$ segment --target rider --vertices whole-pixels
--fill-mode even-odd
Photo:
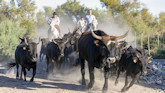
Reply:
[[[54,38],[59,38],[61,35],[61,31],[59,27],[60,22],[60,18],[58,17],[56,12],[54,12],[52,17],[50,19],[49,17],[48,23],[51,27],[52,25],[56,28],[58,32],[55,33],[58,33],[58,36]],[[49,31],[48,34],[48,36],[51,36],[52,33],[49,33],[52,31]]]
[[[78,30],[81,30],[77,33],[81,34],[82,33],[84,28],[85,28],[85,22],[84,17],[80,17],[82,18],[77,22],[77,26],[81,28]]]
[[[88,33],[90,25],[93,25],[91,24],[95,23],[95,27],[97,25],[97,21],[95,16],[93,15],[92,14],[92,10],[90,8],[88,11],[88,15],[86,15],[85,20],[86,27],[85,31],[87,31]],[[93,29],[95,30],[96,27]]]

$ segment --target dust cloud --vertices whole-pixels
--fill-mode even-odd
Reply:
[[[128,31],[129,30],[130,30],[128,36],[125,38],[121,40],[127,40],[125,41],[131,42],[135,40],[135,36],[134,34],[129,27],[125,24],[116,24],[119,22],[116,22],[116,21],[112,19],[108,19],[108,22],[99,23],[99,21],[98,29],[102,30],[108,34],[109,35],[118,36],[122,35]],[[78,67],[74,67],[68,68],[64,70],[61,70],[57,72],[55,72],[57,76],[59,76],[61,80],[63,77],[65,81],[66,77],[68,81],[69,79],[73,80],[76,80],[81,78],[80,67],[80,66]],[[60,24],[60,28],[63,35],[69,32],[69,31],[72,32],[76,26],[76,23],[74,23],[70,20],[69,20],[66,18],[61,18],[62,20]],[[47,38],[48,36],[48,31],[49,27],[48,24],[45,28],[41,27],[37,27],[40,28],[35,31],[36,33],[36,37]],[[74,57],[79,55],[73,54],[68,55],[71,57]],[[49,75],[48,79],[52,79],[54,77],[51,75]],[[39,45],[38,50],[38,55],[40,50],[41,46],[40,48],[41,45]],[[100,71],[96,71],[98,75],[99,77],[100,75]],[[102,76],[102,74],[100,78],[104,78]],[[133,43],[132,45],[134,46],[135,44]],[[85,71],[88,72],[88,71],[89,70]],[[69,62],[72,63],[74,62]],[[60,74],[61,73],[63,74]],[[86,74],[87,76],[87,73]]]
[[[55,73],[53,74],[49,74],[47,77],[48,79],[53,80],[55,79],[68,81],[77,82],[81,83],[81,76],[80,65],[78,66],[70,66],[64,63],[63,62],[62,67],[60,70],[57,70],[55,67]],[[108,22],[99,23],[98,28],[98,29],[102,30],[108,34],[109,35],[118,36],[122,35],[128,31],[129,30],[130,30],[128,36],[121,40],[126,40],[127,42],[131,42],[135,40],[135,36],[134,34],[129,27],[125,24],[121,25],[117,24],[118,23],[111,19],[108,19]],[[63,18],[60,19],[63,19],[61,23],[60,22],[60,27],[62,34],[65,34],[69,32],[69,29],[72,32],[76,26],[76,24],[68,20],[64,20]],[[44,28],[40,27],[42,28],[36,30],[36,36],[39,37],[46,38],[48,37],[47,33],[48,33],[49,26],[48,25]],[[99,69],[95,69],[95,77],[103,82],[104,82],[104,74],[100,72],[100,70]],[[89,76],[87,63],[86,61],[85,76],[87,80],[89,80]],[[73,57],[75,57],[79,56],[73,53],[68,56]],[[72,60],[71,62],[67,62],[70,63],[75,63],[76,60]],[[40,46],[39,44],[38,51],[38,55],[39,53],[41,44]],[[102,87],[102,85],[99,85],[99,87]],[[133,46],[136,44],[132,43]],[[44,63],[46,61],[45,59]],[[46,66],[45,67],[46,69]]]

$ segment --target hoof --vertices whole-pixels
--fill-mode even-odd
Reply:
[[[93,88],[92,84],[89,83],[88,86],[88,90],[92,90],[92,86]]]
[[[105,89],[103,86],[102,93],[106,93],[107,89],[109,88],[106,87]]]
[[[86,81],[84,80],[82,80],[82,85],[86,85]]]
[[[102,93],[106,93],[108,91],[106,90],[102,90]]]
[[[30,82],[33,82],[33,79],[31,79]]]
[[[117,86],[118,82],[117,80],[115,83],[115,86]]]
[[[88,89],[88,93],[92,93],[92,90],[91,92],[92,89]]]
[[[82,82],[82,85],[86,85],[86,83],[84,82]]]
[[[16,77],[17,80],[19,80],[19,77]]]
[[[20,80],[23,80],[23,78],[20,78]]]
[[[121,90],[121,93],[123,93],[127,91],[125,88]]]

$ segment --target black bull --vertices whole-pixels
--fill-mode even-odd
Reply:
[[[20,64],[22,68],[20,77],[21,81],[23,79],[22,77],[22,73],[24,73],[24,79],[26,82],[26,69],[30,70],[32,67],[33,71],[33,75],[30,81],[32,82],[34,79],[34,77],[36,73],[36,69],[37,55],[37,44],[38,46],[39,42],[38,43],[32,42],[27,42],[26,38],[22,39],[20,40],[22,40],[21,44],[17,46],[15,53],[15,59],[16,63],[10,63],[8,64],[9,68],[11,68],[15,66],[16,64],[17,70],[16,78],[19,79],[19,74],[18,69],[19,71],[19,66]]]
[[[116,62],[111,64],[110,69],[110,76],[112,76],[116,74],[118,68],[118,64],[122,55],[126,50],[127,49],[127,45],[133,43],[131,42],[121,41],[120,40],[119,45],[115,52],[116,52],[116,53],[119,57],[118,61],[117,59]],[[102,69],[101,72],[103,71]]]
[[[64,55],[64,51],[65,45],[68,41],[68,39],[65,41],[62,40],[64,39],[58,39],[60,40],[55,41],[57,40],[54,40],[48,44],[46,48],[46,52],[47,66],[47,72],[49,72],[49,63],[51,63],[51,72],[53,72],[54,68],[55,61],[59,70],[60,69]]]
[[[127,36],[128,32],[125,34],[121,36],[115,37],[117,36],[110,36],[106,34],[102,31],[99,30],[94,32],[93,31],[89,32],[86,32],[82,34],[78,42],[79,56],[81,65],[82,83],[83,85],[87,84],[85,82],[85,60],[89,61],[88,62],[88,65],[90,77],[90,81],[88,85],[88,89],[91,89],[93,87],[94,81],[94,67],[99,68],[105,67],[104,68],[104,73],[105,81],[103,89],[103,91],[106,91],[108,88],[108,80],[110,67],[110,63],[112,63],[116,61],[118,57],[119,56],[115,54],[115,51],[118,46],[118,44],[117,40],[121,39]]]
[[[49,39],[47,38],[42,38],[41,41],[41,47],[40,54],[39,59],[40,57],[40,62],[43,61],[43,56],[46,55],[46,49],[48,42],[49,44]]]
[[[136,49],[131,47],[129,47],[125,53],[123,53],[121,58],[119,62],[117,67],[118,67],[117,73],[117,77],[115,83],[116,84],[118,83],[118,79],[121,71],[122,72],[126,71],[125,85],[124,86],[121,91],[121,92],[125,92],[126,91],[134,84],[137,79],[138,81],[138,79],[141,74],[142,73],[146,74],[147,72],[146,67],[147,69],[147,64],[151,62],[151,57],[147,56],[145,52],[146,51]],[[128,87],[128,76],[131,76],[132,78],[132,80],[130,84],[129,85]]]
[[[65,35],[62,39],[55,39],[51,42],[49,43],[48,44],[46,48],[46,52],[47,66],[47,72],[49,72],[49,66],[50,62],[52,64],[51,67],[51,72],[53,72],[54,68],[54,66],[55,62],[56,62],[58,70],[59,68],[60,70],[61,66],[64,56],[64,52],[66,55],[66,51],[69,55],[68,51],[65,50],[66,46],[66,42],[67,43],[72,41],[72,36],[73,38],[76,33],[78,29],[79,28],[75,28],[73,32]]]

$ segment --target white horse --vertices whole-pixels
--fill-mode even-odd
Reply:
[[[90,32],[92,30],[96,30],[97,28],[98,23],[97,20],[93,20],[92,22],[93,23],[89,25],[91,26],[86,25],[85,29],[84,27],[85,30],[83,31],[88,32]]]
[[[93,20],[92,22],[93,26],[93,30],[96,30],[97,28],[98,23],[97,20]]]
[[[49,40],[56,39],[56,38],[60,38],[60,35],[58,31],[55,26],[56,22],[55,24],[55,20],[54,22],[52,18],[52,21],[50,25],[49,31],[48,32],[48,36]]]

